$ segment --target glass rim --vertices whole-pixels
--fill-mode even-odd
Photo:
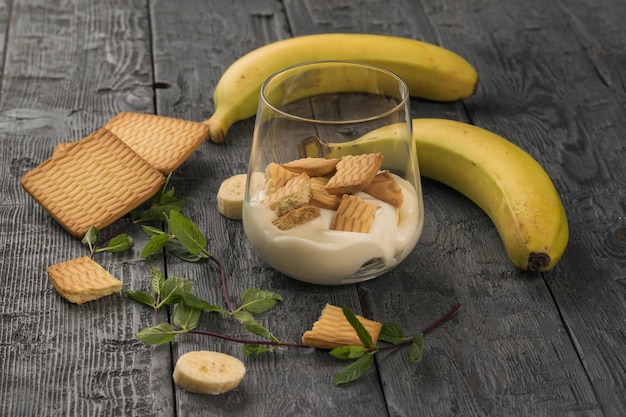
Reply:
[[[275,72],[266,79],[261,86],[260,95],[260,100],[273,111],[285,117],[293,120],[321,124],[330,125],[354,123],[362,123],[384,118],[405,106],[410,99],[410,95],[408,87],[402,78],[390,70],[380,66],[364,62],[347,60],[319,60],[317,61],[308,61],[285,67]],[[271,103],[266,94],[266,90],[270,83],[283,74],[304,67],[325,66],[329,67],[338,64],[366,68],[386,75],[397,81],[399,87],[400,99],[396,105],[385,111],[366,117],[343,120],[334,120],[314,119],[309,117],[299,116],[282,110]]]

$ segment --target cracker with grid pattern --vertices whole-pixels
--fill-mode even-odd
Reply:
[[[84,256],[47,267],[48,278],[57,292],[61,296],[70,302],[77,304],[81,304],[120,292],[122,288],[122,282],[108,272],[88,256]]]
[[[348,194],[343,194],[341,202],[331,223],[330,228],[332,230],[365,233],[369,233],[374,217],[376,210],[375,205],[356,196]]]
[[[311,195],[310,186],[310,179],[306,173],[302,173],[296,177],[292,178],[283,186],[267,197],[262,203],[265,204],[280,217],[281,216],[289,211],[307,204],[310,202]]]
[[[172,172],[182,164],[198,147],[207,137],[209,130],[209,126],[203,123],[156,115],[131,112],[122,112],[108,121],[104,127],[112,132],[121,139],[138,154],[159,171],[166,175]]]
[[[363,345],[356,332],[343,313],[341,308],[330,304],[326,304],[321,313],[320,317],[314,324],[311,330],[306,331],[302,337],[303,344],[310,347],[325,349],[332,349],[342,346],[361,346]],[[374,346],[378,339],[382,325],[378,322],[367,319],[358,315],[356,317],[369,333],[372,339]]]
[[[298,159],[282,164],[281,166],[286,169],[293,172],[298,173],[306,172],[311,177],[321,177],[333,173],[335,170],[336,165],[340,160],[340,158],[329,158],[329,159],[317,157],[307,157]]]
[[[384,158],[382,154],[378,153],[372,153],[356,155],[346,155],[336,164],[336,172],[330,179],[325,187],[329,194],[339,195],[351,193],[355,193],[361,191],[369,185],[375,177],[381,166]]]
[[[165,177],[116,136],[106,129],[100,129],[61,152],[54,153],[53,156],[22,176],[20,182],[24,189],[60,224],[75,237],[82,238],[92,225],[100,230],[111,224],[134,209],[157,193],[165,183]]]

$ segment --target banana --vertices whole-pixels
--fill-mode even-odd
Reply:
[[[239,359],[227,354],[211,351],[193,351],[185,354],[180,357],[177,362],[173,374],[173,379],[176,385],[186,391],[199,394],[205,394],[218,395],[236,388],[242,380],[246,371],[245,365]]]
[[[471,96],[477,88],[478,76],[473,66],[460,56],[444,48],[424,42],[406,38],[380,35],[362,34],[343,34],[331,33],[296,37],[271,43],[249,52],[234,62],[223,74],[214,91],[215,114],[203,122],[209,125],[209,138],[216,143],[222,143],[228,130],[235,122],[254,116],[256,112],[262,83],[273,73],[289,66],[310,61],[332,60],[358,61],[380,66],[394,72],[403,79],[409,88],[410,96],[439,101],[452,101]]]
[[[551,180],[540,164],[522,149],[500,136],[481,128],[465,123],[442,119],[413,119],[413,137],[416,142],[419,169],[422,175],[443,183],[460,192],[483,209],[496,226],[510,260],[521,269],[531,271],[547,271],[553,268],[565,251],[569,236],[568,224],[565,211],[559,196]],[[376,151],[393,146],[394,130],[393,125],[373,131],[352,142],[344,143],[338,146],[308,140],[302,147],[303,156],[338,157],[356,150],[360,153]]]
[[[218,212],[230,219],[240,220],[242,217],[242,211],[246,180],[246,174],[237,174],[224,180],[219,187],[217,194],[217,202]]]

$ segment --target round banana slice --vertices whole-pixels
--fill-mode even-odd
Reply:
[[[227,218],[239,220],[242,218],[242,211],[246,180],[246,174],[238,174],[224,180],[221,184],[217,194],[218,211]]]
[[[243,378],[246,372],[245,365],[238,359],[230,355],[213,351],[193,351],[185,354],[180,357],[177,362],[173,374],[173,379],[176,385],[186,391],[199,394],[205,394],[216,395],[224,393],[237,387]]]

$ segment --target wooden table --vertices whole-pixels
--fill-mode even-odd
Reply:
[[[157,0],[48,2],[41,0],[0,0],[0,139],[2,167],[0,178],[0,416],[301,416],[626,416],[626,169],[624,143],[626,125],[626,4],[621,0],[587,0],[383,1]],[[236,58],[258,46],[293,36],[334,31],[390,34],[437,43],[466,57],[480,73],[480,86],[475,96],[453,104],[413,100],[414,117],[440,117],[465,121],[496,132],[524,148],[542,164],[553,179],[568,213],[571,236],[567,252],[551,273],[525,273],[510,264],[493,224],[473,203],[445,186],[423,178],[426,218],[422,240],[407,260],[392,272],[364,284],[341,287],[307,285],[285,277],[265,265],[247,243],[241,223],[218,215],[215,193],[223,179],[246,170],[254,119],[235,124],[223,146],[205,142],[170,179],[178,196],[192,198],[185,212],[209,238],[209,251],[224,263],[233,298],[250,286],[279,292],[285,301],[259,319],[284,340],[295,341],[313,324],[325,302],[343,305],[378,321],[397,321],[407,330],[417,332],[459,302],[462,306],[452,318],[425,338],[424,361],[409,367],[402,351],[377,356],[374,368],[354,384],[333,388],[331,378],[344,364],[323,351],[292,348],[245,359],[238,344],[196,335],[181,336],[173,343],[153,347],[135,339],[136,331],[152,324],[152,312],[125,296],[126,289],[149,290],[150,264],[193,281],[198,295],[217,304],[222,302],[218,273],[211,263],[192,264],[165,257],[142,259],[139,251],[147,239],[140,230],[132,230],[136,248],[130,252],[97,255],[97,262],[124,282],[123,294],[78,306],[59,297],[46,277],[46,266],[88,254],[86,248],[51,219],[18,185],[21,175],[47,159],[56,143],[81,139],[123,110],[201,121],[213,114],[212,93],[220,75]],[[189,394],[172,385],[173,362],[183,353],[203,348],[227,352],[245,360],[248,372],[240,387],[220,397]],[[207,313],[199,324],[202,328],[238,335],[241,328]]]

